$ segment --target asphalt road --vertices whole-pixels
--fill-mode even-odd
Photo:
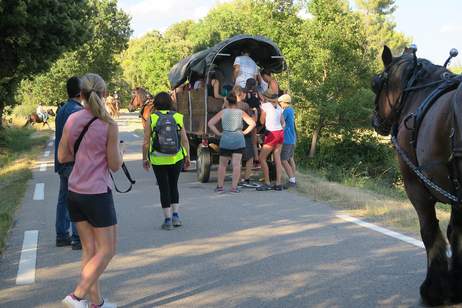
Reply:
[[[212,174],[211,183],[201,184],[196,181],[194,172],[182,173],[180,181],[181,214],[184,226],[171,231],[161,231],[162,214],[158,192],[152,172],[147,173],[142,169],[140,152],[142,136],[134,135],[128,123],[137,120],[136,115],[124,114],[119,122],[121,135],[127,145],[126,159],[128,167],[137,181],[133,191],[127,194],[114,194],[119,224],[118,252],[102,278],[103,296],[123,307],[392,307],[419,307],[418,288],[425,275],[425,253],[422,249],[339,219],[332,208],[291,191],[275,192],[258,192],[254,190],[245,190],[239,195],[229,193],[218,195],[214,193],[216,172]],[[59,179],[53,172],[52,156],[40,159],[49,164],[46,171],[35,170],[10,235],[7,248],[0,261],[0,307],[60,307],[60,300],[73,290],[79,276],[79,251],[55,247],[54,221]],[[27,285],[15,285],[24,234],[28,230],[39,230],[35,283]],[[44,200],[33,200],[35,183],[45,183]],[[117,179],[121,186],[125,184],[122,175],[118,174]]]

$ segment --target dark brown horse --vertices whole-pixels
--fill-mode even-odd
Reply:
[[[42,127],[43,126],[47,125],[50,129],[50,125],[48,123],[48,117],[44,122],[41,117],[39,117],[37,113],[33,112],[33,113],[27,116],[27,118],[26,122],[24,126],[25,127],[29,125],[33,125],[37,123],[43,123]],[[53,109],[48,109],[46,113],[50,116],[55,116]]]
[[[426,60],[417,58],[413,49],[398,57],[393,57],[389,48],[385,45],[382,56],[385,71],[373,78],[373,89],[376,95],[374,115],[372,125],[379,134],[384,135],[392,134],[392,141],[397,152],[406,192],[417,213],[419,219],[421,236],[427,252],[427,275],[420,288],[421,297],[426,304],[439,305],[448,302],[462,302],[462,190],[461,185],[462,179],[462,95],[461,76],[454,75],[444,67],[435,65]],[[436,201],[451,204],[452,210],[447,235],[453,256],[448,257],[446,240],[439,226],[435,208]]]
[[[141,108],[140,113],[140,117],[142,120],[143,128],[145,127],[147,119],[148,119],[154,108],[154,103],[151,95],[143,88],[138,87],[132,90],[132,97],[128,107],[129,112],[133,112],[139,108]]]

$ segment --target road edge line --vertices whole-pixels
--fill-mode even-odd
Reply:
[[[402,234],[382,227],[372,224],[351,216],[343,214],[337,214],[336,217],[363,227],[383,234],[410,244],[420,248],[425,248],[423,242],[411,237]]]

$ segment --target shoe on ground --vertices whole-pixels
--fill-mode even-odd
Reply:
[[[80,240],[78,241],[72,241],[71,244],[72,250],[80,250],[82,249],[82,245]]]
[[[271,186],[267,184],[264,184],[256,188],[257,191],[268,191],[272,190],[272,186]]]
[[[66,307],[73,308],[88,308],[88,303],[87,301],[82,299],[82,300],[79,301],[76,299],[70,294],[63,299],[62,302]]]
[[[238,184],[238,187],[245,187],[245,185],[246,185],[251,182],[250,181],[249,179],[241,179]]]
[[[162,229],[165,230],[172,230],[173,228],[172,220],[170,219],[165,219],[164,223],[161,226]]]
[[[180,216],[174,215],[173,215],[172,219],[172,223],[173,227],[180,227],[182,226],[182,222],[179,217]]]
[[[240,193],[241,192],[239,188],[237,187],[233,188],[231,188],[230,191],[230,193]]]
[[[111,303],[109,302],[105,299],[103,299],[104,301],[102,305],[93,304],[93,303],[88,307],[90,308],[117,308],[117,305],[115,303]]]
[[[272,185],[272,190],[278,191],[282,191],[284,189],[282,185],[274,185],[273,187]]]
[[[297,187],[296,182],[290,182],[290,180],[287,184],[287,187],[290,188],[296,188]]]
[[[217,186],[214,191],[217,193],[224,193],[224,188],[222,187]]]
[[[56,247],[62,247],[71,245],[71,239],[69,236],[65,238],[57,238],[56,241]]]

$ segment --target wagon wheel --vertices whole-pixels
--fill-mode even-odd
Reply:
[[[199,182],[205,183],[209,181],[211,165],[211,156],[210,149],[207,147],[198,147],[197,152],[197,162],[196,160],[197,178]]]

